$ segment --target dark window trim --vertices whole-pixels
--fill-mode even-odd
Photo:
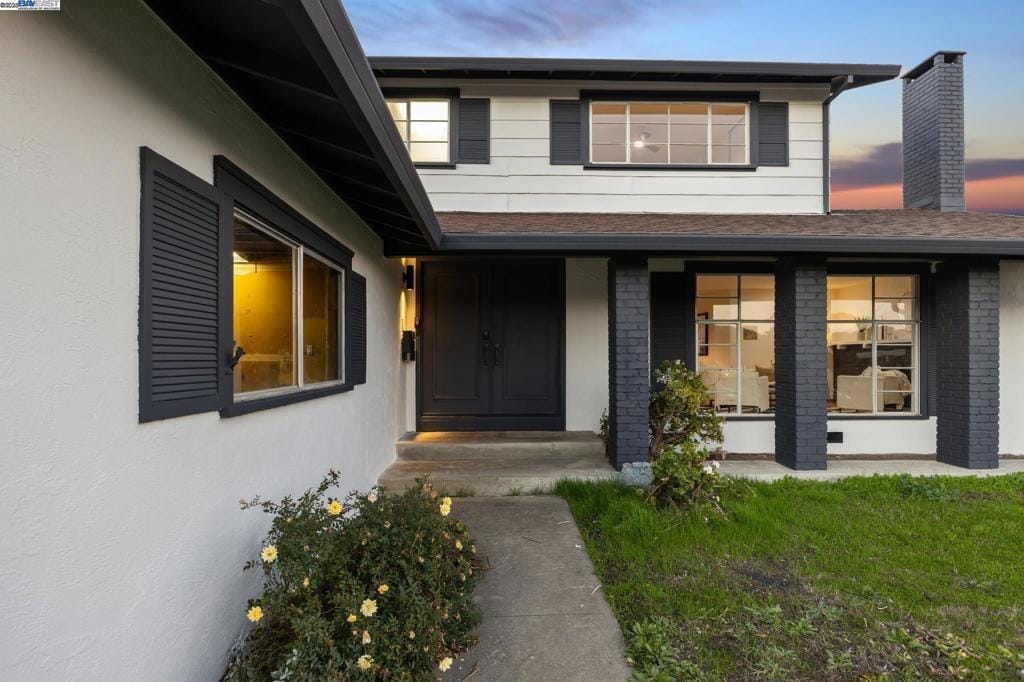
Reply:
[[[453,169],[457,167],[458,151],[458,111],[461,94],[459,88],[415,88],[401,87],[399,88],[383,88],[382,92],[385,100],[394,98],[401,99],[447,99],[449,103],[449,154],[447,162],[413,162],[414,168]]]
[[[919,378],[918,413],[899,416],[884,414],[850,414],[831,416],[828,419],[853,420],[927,420],[934,416],[929,408],[930,397],[936,389],[930,382],[929,352],[934,341],[932,337],[933,307],[933,279],[930,262],[867,262],[843,263],[827,262],[825,275],[862,276],[912,275],[918,276],[919,287],[917,294],[918,320],[916,320],[918,331],[918,364],[917,371]]]
[[[582,166],[584,170],[688,171],[736,171],[747,172],[756,171],[759,165],[758,148],[759,93],[752,91],[727,91],[723,92],[707,91],[660,91],[582,90],[580,94],[581,116],[581,137],[583,161]],[[595,163],[591,161],[591,154],[589,133],[590,129],[591,103],[595,101],[673,101],[742,102],[749,105],[748,142],[750,163],[744,164],[659,164]]]
[[[345,274],[345,310],[349,307],[350,284],[353,251],[294,209],[265,186],[224,156],[214,156],[214,185],[233,199],[236,205],[327,260]],[[231,403],[220,410],[220,417],[232,417],[354,390],[349,365],[349,340],[352,330],[346,326],[344,331],[343,350],[345,361],[345,377],[343,382],[321,387],[314,386],[295,389],[275,395],[245,399],[237,397],[231,391]],[[226,296],[233,301],[233,280]]]

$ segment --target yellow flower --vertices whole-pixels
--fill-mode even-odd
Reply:
[[[357,660],[357,665],[360,670],[365,671],[370,670],[373,664],[373,660],[372,656],[366,655],[361,655]]]
[[[349,614],[346,619],[348,623],[353,623],[357,621],[357,616],[354,614]]]
[[[408,634],[409,638],[411,639],[415,639],[416,635],[414,631],[412,630],[410,630]]]
[[[455,545],[456,549],[458,550],[462,550],[463,546],[460,540],[456,540]]]
[[[310,580],[309,577],[304,577],[302,582],[303,586],[304,587],[308,588],[310,584]]]
[[[246,614],[249,621],[254,622],[258,622],[263,616],[262,610],[260,606],[253,606],[248,610]]]
[[[381,595],[386,594],[389,590],[389,586],[385,583],[380,585],[377,589],[378,593],[383,594]]]
[[[451,497],[444,497],[439,507],[440,512],[442,516],[448,516],[451,510],[452,502]]]
[[[278,549],[273,545],[269,545],[262,550],[261,555],[262,560],[266,563],[273,563],[276,559],[278,555]]]
[[[367,645],[371,643],[371,637],[368,631],[364,630],[362,634],[362,644]]]
[[[390,521],[385,521],[384,526],[387,530],[388,529],[392,526],[391,525]]]
[[[370,599],[367,599],[362,602],[360,609],[360,612],[367,617],[372,617],[377,611],[377,605],[375,601]]]
[[[337,516],[343,511],[343,507],[341,503],[336,499],[332,499],[328,504],[326,508],[328,513],[333,516]]]
[[[439,662],[438,667],[440,671],[445,672],[449,670],[454,660],[450,657],[445,657]]]

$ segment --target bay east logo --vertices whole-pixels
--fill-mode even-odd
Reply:
[[[60,4],[61,0],[0,0],[0,10],[60,10]]]

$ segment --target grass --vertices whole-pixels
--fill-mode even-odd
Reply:
[[[1024,474],[986,478],[932,478],[888,477],[854,478],[835,483],[787,480],[771,483],[734,483],[722,497],[727,517],[649,507],[637,490],[613,483],[562,482],[556,491],[568,500],[608,598],[625,633],[637,680],[718,679],[1024,679]]]

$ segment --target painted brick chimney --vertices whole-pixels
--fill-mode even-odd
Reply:
[[[905,208],[926,208],[944,211],[965,211],[963,52],[957,51],[940,51],[903,75],[903,202]]]

